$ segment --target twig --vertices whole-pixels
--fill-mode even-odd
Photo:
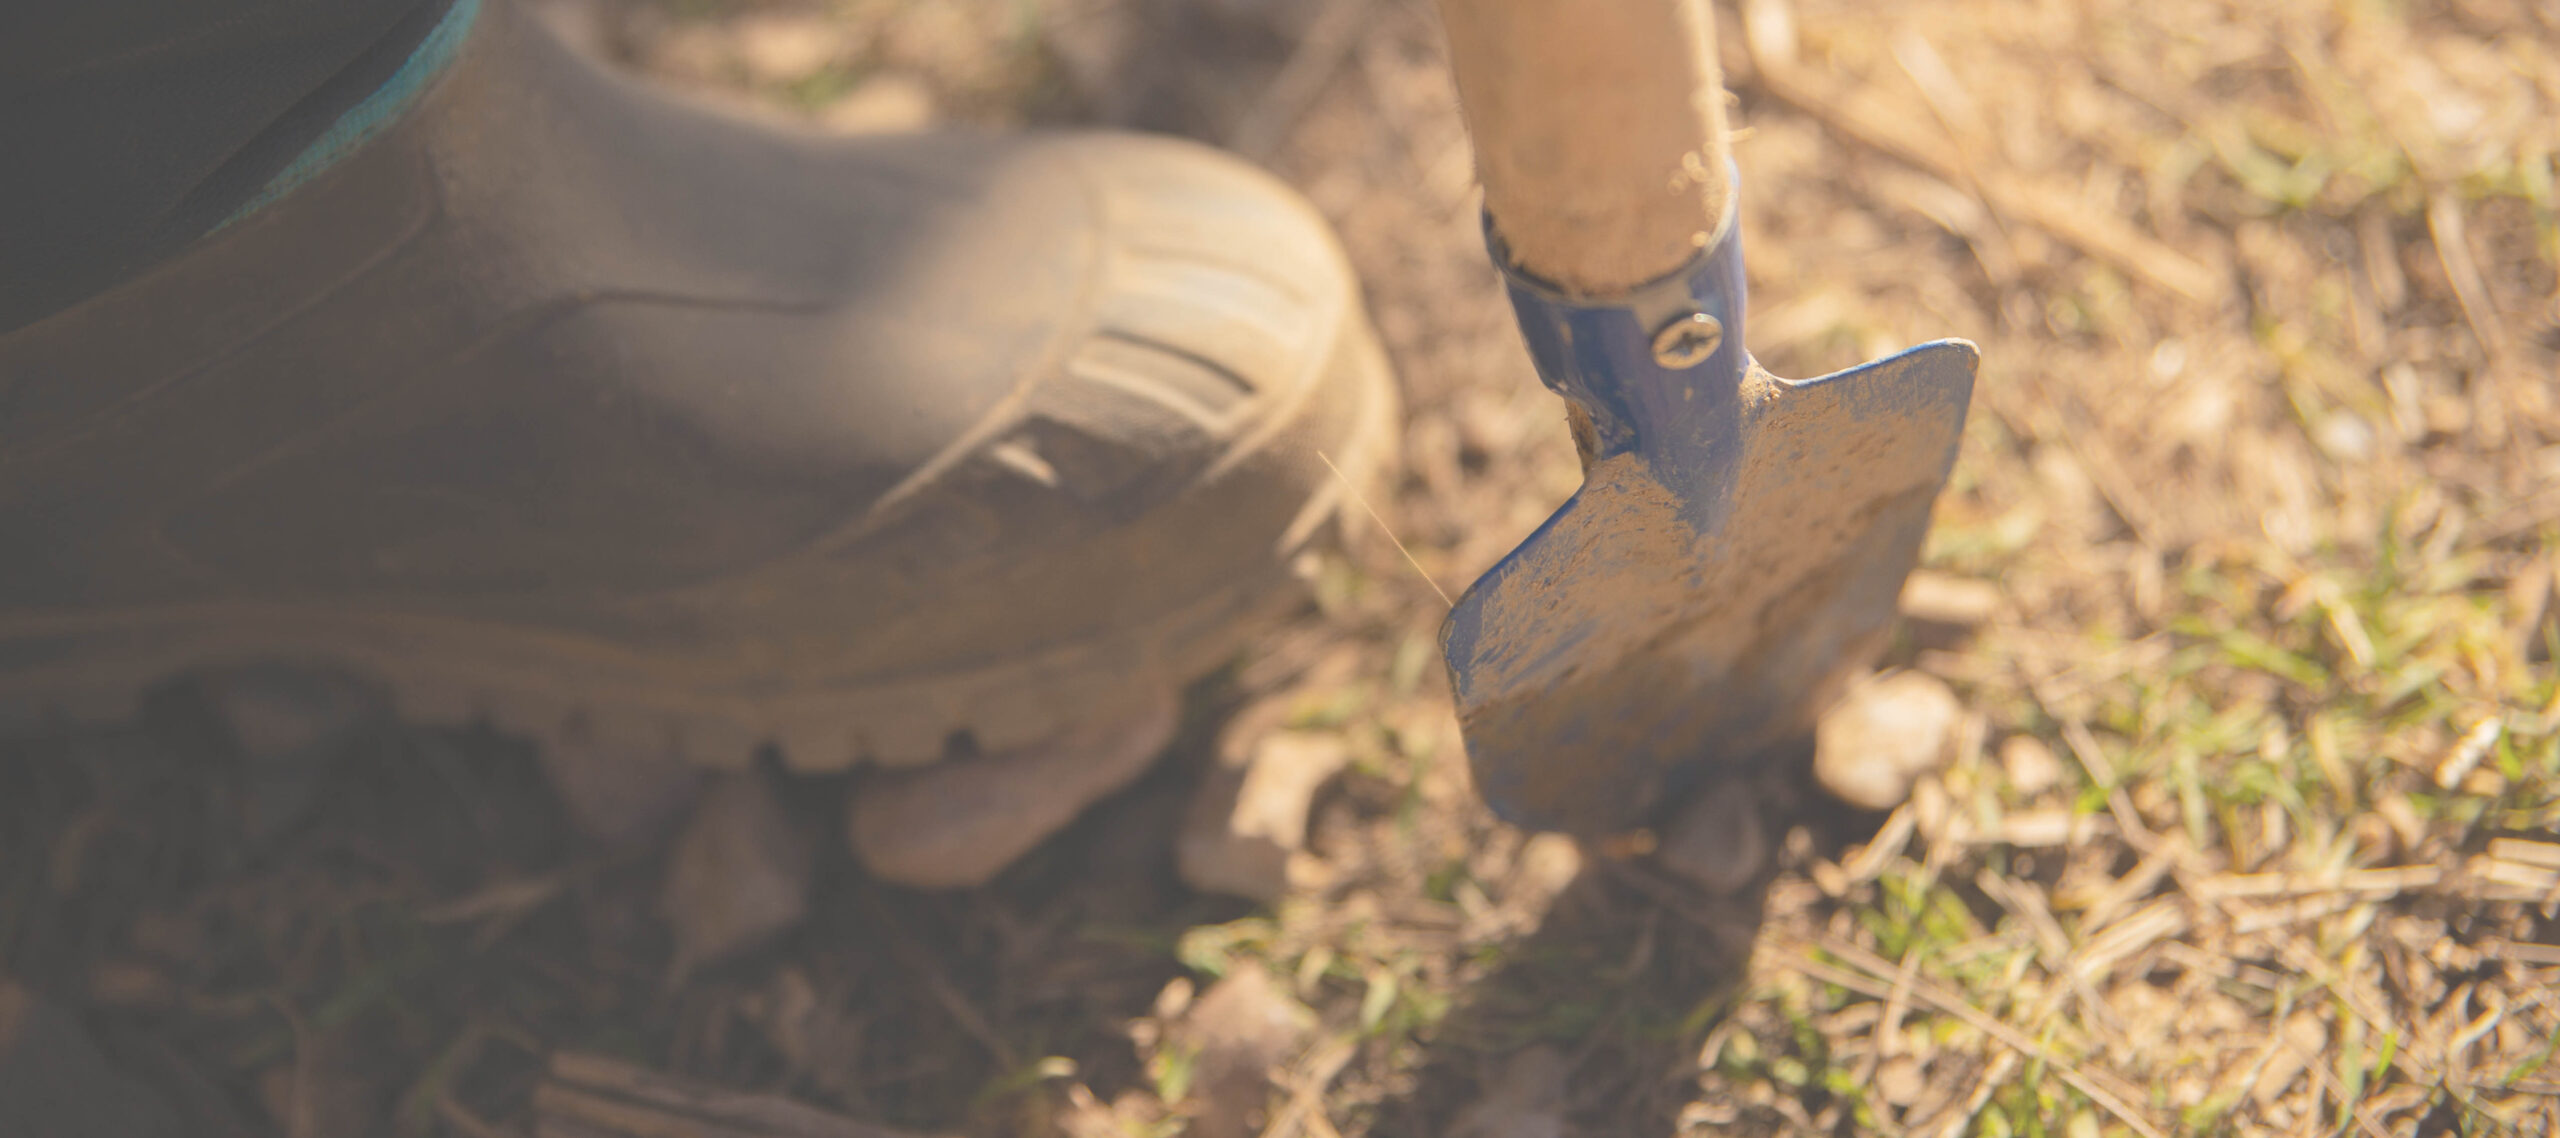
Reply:
[[[2348,870],[2329,876],[2308,879],[2293,874],[2271,873],[2220,876],[2196,882],[2195,893],[2202,899],[2213,901],[2236,898],[2296,897],[2313,894],[2336,893],[2368,895],[2377,900],[2430,889],[2445,878],[2443,867],[2430,865],[2405,866]]]
[[[2081,763],[2091,777],[2106,793],[2106,801],[2124,839],[2136,852],[2147,856],[2160,846],[2160,838],[2149,829],[2125,790],[2112,763],[2105,756],[2083,720],[2063,712],[2057,700],[2050,698],[2042,681],[2030,679],[2028,685],[2030,692],[2046,713],[2060,723],[2066,746]]]
[[[2368,1030],[2387,1033],[2396,1031],[2399,1021],[2386,1009],[2376,1006],[2341,972],[2296,941],[2287,940],[2280,947],[2280,953],[2287,963],[2325,988],[2337,994],[2348,1010],[2364,1022]],[[2445,1083],[2442,1072],[2421,1061],[2408,1049],[2399,1049],[2392,1054],[2392,1066],[2404,1068],[2410,1079],[2423,1084]]]
[[[2165,1138],[2165,1134],[2118,1095],[2104,1087],[2074,1063],[1997,1018],[1972,1006],[1966,1001],[1915,977],[1909,989],[1912,999],[1967,1023],[2018,1053],[2038,1060],[2077,1090],[2144,1138]],[[1890,998],[1891,986],[1868,977],[1892,977],[1898,972],[1894,965],[1858,947],[1826,937],[1814,946],[1799,945],[1785,964],[1810,977],[1880,999]],[[1839,958],[1868,974],[1861,975],[1826,964],[1811,956],[1811,946]]]
[[[1946,1125],[1938,1129],[1938,1138],[1960,1138],[1964,1131],[1978,1115],[2002,1082],[2006,1080],[2019,1063],[2018,1052],[2002,1049],[1984,1068],[1963,1104],[1954,1110]]]
[[[2120,911],[2149,896],[2163,877],[2168,876],[2185,853],[2183,836],[2173,834],[2164,838],[2155,850],[2142,856],[2134,868],[2103,890],[2082,913],[2083,929],[2090,930],[2105,928]]]
[[[2085,935],[2082,947],[2065,965],[2081,983],[2088,983],[2111,971],[2116,964],[2189,929],[2190,921],[2183,907],[2173,899],[2162,899],[2135,911],[2124,918]],[[2084,925],[2084,930],[2096,926]]]
[[[536,1133],[543,1138],[917,1138],[907,1132],[846,1117],[777,1095],[739,1092],[645,1069],[600,1056],[561,1052],[550,1057],[547,1077],[534,1089],[532,1106]]]
[[[1316,454],[1386,535],[1415,571],[1441,600],[1446,607],[1454,607],[1454,602],[1402,541],[1360,490],[1353,484],[1327,454],[1320,450]]]
[[[1319,1045],[1300,1060],[1292,1077],[1290,1098],[1261,1133],[1260,1138],[1292,1138],[1307,1129],[1333,1130],[1323,1112],[1323,1094],[1358,1051],[1356,1039],[1335,1037]]]
[[[922,982],[926,990],[960,1029],[983,1047],[991,1057],[1006,1071],[1020,1070],[1022,1063],[1016,1050],[998,1034],[983,1014],[956,987],[930,953],[873,896],[870,906],[877,922],[887,931],[891,950]]]
[[[1906,803],[1895,810],[1867,843],[1841,866],[1845,875],[1852,884],[1875,880],[1905,848],[1916,827],[1916,816],[1911,806]]]
[[[2277,1036],[2278,1044],[2306,1059],[2305,1067],[2327,1092],[2348,1109],[2350,1115],[2369,1138],[2390,1138],[2368,1111],[2354,1098],[2322,1061],[2326,1057],[2321,1055],[2304,1056],[2288,1041],[2284,1041],[2280,1030]]]
[[[1763,90],[1855,142],[1953,184],[1975,184],[1992,211],[2040,230],[2088,255],[2200,305],[2218,307],[2228,298],[2228,283],[2210,268],[2107,215],[2044,188],[2012,178],[1970,179],[1962,159],[1917,141],[1921,132],[1889,119],[1877,108],[1847,105],[1824,92],[1796,64],[1755,52],[1753,62]],[[1746,45],[1756,43],[1756,37],[1745,35]]]
[[[2426,215],[2430,238],[2465,319],[2480,346],[2490,370],[2495,371],[2506,363],[2511,348],[2507,332],[2489,297],[2487,285],[2469,249],[2461,207],[2450,191],[2438,189],[2428,195]]]

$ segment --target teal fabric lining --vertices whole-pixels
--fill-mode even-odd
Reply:
[[[480,0],[457,0],[393,75],[367,97],[340,115],[317,140],[274,176],[251,199],[218,226],[219,230],[280,198],[386,129],[423,94],[428,84],[453,61],[477,15]]]

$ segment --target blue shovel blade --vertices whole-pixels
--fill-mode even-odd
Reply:
[[[1532,328],[1524,307],[1524,324],[1548,381],[1601,425],[1581,490],[1464,595],[1445,621],[1441,639],[1477,784],[1497,813],[1521,825],[1594,836],[1643,827],[1662,800],[1703,776],[1810,733],[1816,717],[1879,652],[1957,450],[1979,354],[1970,342],[1942,340],[1820,379],[1793,382],[1768,375],[1729,342],[1716,355],[1732,354],[1721,389],[1703,389],[1681,372],[1653,373],[1639,391],[1619,372],[1644,370],[1632,349],[1598,344],[1616,334],[1597,324],[1582,339]],[[1738,256],[1729,324],[1740,331]]]

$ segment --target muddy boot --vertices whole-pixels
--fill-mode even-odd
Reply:
[[[380,678],[410,719],[495,722],[579,763],[631,762],[633,772],[740,764],[771,743],[800,771],[1056,755],[1062,738],[1117,752],[1162,745],[1166,693],[1238,652],[1256,622],[1300,603],[1290,561],[1328,524],[1346,490],[1318,453],[1359,479],[1387,456],[1393,392],[1342,255],[1312,210],[1271,178],[1192,144],[1128,136],[830,138],[751,123],[673,100],[577,59],[505,0],[456,0],[431,19],[392,76],[202,235],[141,271],[0,331],[0,719],[115,716],[164,676],[280,659],[324,661]]]

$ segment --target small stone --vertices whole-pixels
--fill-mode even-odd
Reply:
[[[757,770],[720,775],[696,806],[672,852],[658,910],[674,933],[677,948],[670,975],[679,980],[693,970],[754,946],[797,924],[805,915],[812,870],[812,846],[778,802],[768,778]]]
[[[1315,1016],[1285,991],[1258,962],[1243,961],[1193,1002],[1167,1030],[1168,1043],[1193,1051],[1193,1123],[1188,1133],[1197,1138],[1245,1138],[1262,1132],[1275,1071],[1296,1057],[1314,1030]]]
[[[1960,702],[1944,683],[1921,672],[1905,671],[1854,685],[1842,701],[1823,716],[1818,728],[1813,770],[1827,791],[1857,809],[1887,811],[1906,800],[1919,777],[1941,767],[1951,757],[1955,733],[1963,714]]]
[[[857,789],[849,809],[848,836],[858,857],[873,876],[888,882],[922,888],[977,887],[1074,820],[1091,805],[1139,778],[1171,739],[1179,719],[1179,696],[1169,688],[1149,693],[1141,705],[1032,747],[882,774]]]
[[[834,131],[851,134],[900,133],[921,131],[932,127],[941,117],[932,91],[922,82],[908,75],[885,73],[869,77],[819,111],[819,122]]]
[[[1291,858],[1303,849],[1314,796],[1348,763],[1348,747],[1339,736],[1327,732],[1273,731],[1253,740],[1221,739],[1219,760],[1196,789],[1176,845],[1177,867],[1184,880],[1194,888],[1268,903],[1289,890]]]
[[[1763,806],[1746,780],[1732,779],[1706,787],[1675,818],[1662,837],[1656,853],[1661,865],[1710,893],[1724,895],[1740,892],[1755,880],[1770,861],[1769,830],[1760,817]]]
[[[2060,784],[2065,775],[2065,769],[2048,746],[2032,736],[2015,734],[2002,742],[1999,752],[1999,760],[2009,783],[2019,794],[2031,797],[2042,793]]]
[[[1531,836],[1523,843],[1512,873],[1505,884],[1504,904],[1529,908],[1542,915],[1554,901],[1582,873],[1583,861],[1579,846],[1569,836],[1553,833],[1542,833]]]
[[[1564,1116],[1569,1064],[1563,1053],[1544,1045],[1527,1048],[1509,1057],[1487,1095],[1461,1110],[1449,1128],[1450,1138],[1564,1138],[1567,1132]]]
[[[1911,1056],[1903,1055],[1887,1060],[1880,1065],[1875,1074],[1875,1086],[1880,1096],[1888,1103],[1897,1107],[1907,1107],[1918,1100],[1927,1087],[1921,1062]]]
[[[2352,412],[2340,409],[2322,418],[2313,432],[2314,443],[2332,459],[2341,463],[2356,464],[2368,461],[2374,448],[2375,434],[2370,424]]]

